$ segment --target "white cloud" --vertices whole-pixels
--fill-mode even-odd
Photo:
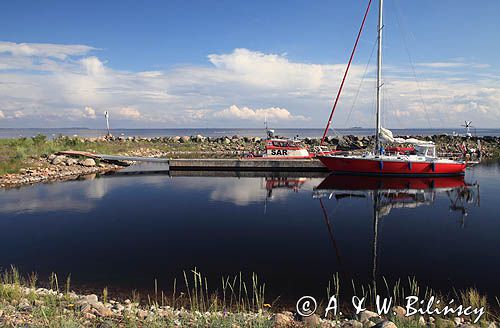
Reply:
[[[132,107],[122,107],[124,108],[120,108],[118,111],[119,116],[123,117],[123,118],[136,120],[140,118],[141,117],[141,113],[136,109]]]
[[[5,117],[5,116],[3,112],[3,111],[0,110],[0,119],[6,118]]]
[[[263,122],[266,118],[270,120],[277,121],[307,120],[304,116],[300,115],[296,116],[292,115],[287,109],[275,107],[256,109],[252,109],[248,107],[239,107],[235,105],[230,106],[230,107],[217,112],[213,113],[213,116],[217,118],[233,119],[248,120],[258,121]]]
[[[104,73],[104,66],[102,62],[96,57],[94,56],[90,56],[92,57],[88,57],[81,59],[82,66],[85,68],[87,74],[91,76],[96,76],[100,75]]]
[[[4,42],[0,42],[0,53],[8,53],[14,56],[47,57],[51,57],[63,60],[69,56],[82,55],[96,48],[84,45],[65,45],[59,44],[37,43],[22,43]]]
[[[240,48],[228,53],[208,55],[209,66],[178,66],[168,70],[133,72],[112,69],[108,63],[89,53],[96,48],[83,45],[29,44],[0,42],[0,106],[4,118],[0,126],[72,126],[84,119],[81,125],[100,124],[91,120],[96,114],[83,108],[109,108],[111,116],[115,115],[115,124],[121,127],[168,127],[202,126],[219,127],[239,126],[243,120],[253,127],[260,126],[266,115],[276,126],[301,126],[320,127],[324,125],[328,115],[346,63],[337,63],[328,65],[293,61],[283,54],[269,54]],[[497,126],[500,122],[500,81],[494,69],[482,70],[485,64],[467,63],[464,59],[419,63],[421,82],[417,83],[405,67],[388,66],[384,75],[384,123],[389,127],[397,125],[403,127],[428,127],[429,121],[435,126],[459,127],[464,118],[475,120],[475,126]],[[374,70],[370,65],[363,83],[364,64],[353,64],[333,120],[334,127],[373,126]],[[351,116],[349,113],[359,87],[359,93]],[[22,111],[24,117],[15,118],[15,111]]]
[[[15,111],[13,115],[15,119],[16,118],[21,118],[25,116],[25,114],[21,111]]]
[[[462,67],[467,65],[465,63],[457,62],[429,62],[427,63],[417,63],[417,66],[427,67],[434,68],[449,68]]]
[[[325,66],[314,64],[297,63],[291,62],[283,55],[269,54],[265,54],[244,49],[235,49],[232,53],[219,55],[217,54],[212,54],[208,56],[211,63],[222,72],[226,72],[236,80],[263,87],[277,88],[308,89],[319,88],[322,84],[325,73],[329,70],[333,70],[334,66]]]
[[[84,109],[84,113],[83,116],[87,118],[95,119],[96,118],[96,114],[95,110],[91,107],[86,106]]]

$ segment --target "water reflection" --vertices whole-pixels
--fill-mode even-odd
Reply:
[[[35,270],[42,278],[54,271],[62,276],[71,273],[75,285],[118,286],[128,290],[150,288],[156,278],[168,293],[174,279],[182,281],[182,271],[196,267],[215,283],[223,276],[231,276],[239,272],[257,272],[269,288],[269,293],[290,300],[305,294],[323,296],[330,277],[337,272],[346,276],[346,287],[353,281],[368,287],[373,277],[385,277],[389,282],[414,276],[423,284],[440,290],[463,289],[471,286],[498,295],[500,267],[498,258],[500,221],[497,217],[498,168],[494,166],[477,166],[468,178],[474,177],[481,183],[481,207],[479,207],[479,186],[465,182],[462,178],[416,179],[397,179],[330,177],[322,174],[246,172],[195,172],[116,174],[89,180],[37,185],[0,191],[0,231],[7,231],[0,240],[0,267],[18,266],[25,274]]]
[[[378,278],[377,274],[379,231],[382,219],[391,214],[392,209],[413,209],[423,206],[430,206],[434,204],[438,194],[445,194],[449,201],[449,210],[460,214],[460,226],[464,227],[469,206],[480,206],[479,183],[467,183],[463,176],[451,177],[425,178],[381,177],[338,175],[330,175],[321,182],[315,189],[313,193],[313,198],[319,199],[324,219],[340,268],[344,276],[339,248],[334,235],[332,220],[328,213],[325,202],[334,199],[338,203],[345,199],[354,198],[362,198],[370,200],[372,204],[373,232],[372,263],[372,287],[375,295],[377,295],[377,284]]]

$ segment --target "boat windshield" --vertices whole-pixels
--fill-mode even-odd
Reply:
[[[420,155],[428,157],[435,158],[436,156],[436,152],[435,145],[416,145],[415,148],[417,155]]]
[[[272,142],[272,146],[277,147],[296,147],[300,146],[300,143],[290,140],[273,140]]]

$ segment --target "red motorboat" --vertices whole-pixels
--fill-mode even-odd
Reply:
[[[382,16],[382,7],[383,1],[379,0],[378,35],[377,98],[375,148],[372,152],[361,154],[346,154],[330,153],[320,154],[316,157],[330,170],[335,173],[392,176],[436,176],[465,175],[466,163],[465,159],[457,160],[446,158],[437,158],[435,145],[432,141],[398,138],[393,136],[391,131],[381,126],[381,89],[383,85],[381,80],[382,68],[382,31],[383,27]],[[331,123],[332,117],[338,101],[358,42],[370,7],[370,0],[346,69],[324,132],[321,144],[323,143]],[[391,147],[391,152],[385,151],[383,144],[383,140],[394,144],[409,145],[412,147]]]

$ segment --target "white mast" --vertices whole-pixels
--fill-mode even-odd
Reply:
[[[376,117],[376,145],[375,154],[380,154],[380,150],[381,146],[380,142],[381,120],[381,90],[382,84],[381,80],[382,70],[382,35],[383,21],[382,17],[383,9],[383,0],[379,0],[379,5],[378,28],[378,52],[377,75],[377,91],[376,98],[377,96]]]

